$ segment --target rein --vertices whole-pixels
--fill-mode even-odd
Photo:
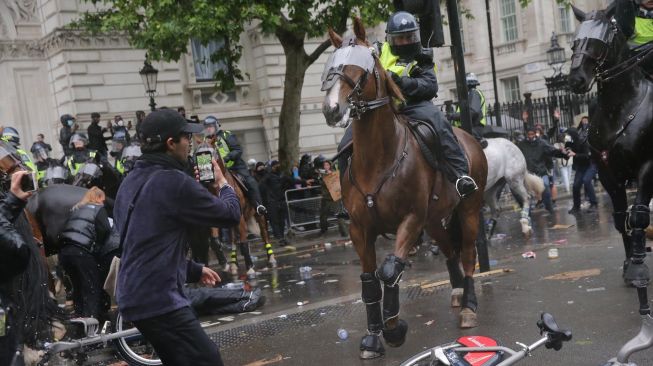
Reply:
[[[606,82],[611,80],[629,71],[643,62],[647,57],[653,53],[653,44],[647,44],[641,47],[644,50],[637,54],[606,70],[601,71],[597,72],[595,79],[601,82]]]

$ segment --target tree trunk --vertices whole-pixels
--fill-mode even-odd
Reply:
[[[287,44],[282,40],[286,58],[286,66],[284,88],[284,95],[279,120],[279,140],[278,147],[279,159],[282,171],[288,172],[293,165],[299,160],[299,142],[300,120],[301,96],[307,64],[306,55],[303,46],[303,42]]]

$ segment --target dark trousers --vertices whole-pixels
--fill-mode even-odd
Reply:
[[[223,364],[217,345],[213,343],[202,328],[196,316],[188,306],[159,316],[133,322],[143,335],[151,344],[164,365],[177,366],[222,366]]]
[[[332,199],[324,197],[324,194],[330,194],[327,192],[323,194],[323,198],[321,199],[320,214],[320,232],[325,233],[328,229],[328,218],[333,215],[334,215],[337,210],[336,203]]]
[[[278,202],[270,201],[268,209],[268,213],[274,237],[277,239],[284,239],[285,222],[286,210],[285,202]]]
[[[593,178],[596,172],[594,165],[592,164],[585,166],[577,166],[575,172],[573,187],[573,208],[580,208],[581,198],[581,187],[585,187],[585,192],[590,202],[590,204],[595,205],[597,204],[597,200],[593,184],[592,183]]]
[[[73,298],[75,315],[81,317],[93,317],[97,319],[106,313],[104,292],[103,287],[103,280],[101,276],[100,266],[94,257],[86,251],[73,245],[65,245],[59,253],[59,261],[70,278],[73,286]]]
[[[406,117],[431,123],[437,133],[440,144],[441,152],[441,156],[439,160],[443,162],[442,170],[450,181],[455,183],[460,176],[469,174],[469,168],[466,156],[453,132],[452,126],[446,119],[443,113],[438,109],[429,101],[425,101],[412,104],[404,107],[401,111]],[[351,125],[346,131],[338,147],[338,152],[354,138]],[[341,154],[338,161],[339,167],[342,172],[346,170],[348,158],[351,156],[351,152]],[[341,180],[343,176],[341,173]]]
[[[249,170],[245,168],[235,170],[243,179],[248,191],[247,190],[246,194],[249,200],[258,205],[263,203],[260,192],[259,188],[258,183],[250,174]]]
[[[11,297],[0,290],[0,307],[5,311],[6,321],[4,332],[4,336],[0,337],[0,365],[22,365],[22,356],[16,356],[16,352],[18,349],[22,349],[18,333],[19,327],[16,321],[16,310]]]

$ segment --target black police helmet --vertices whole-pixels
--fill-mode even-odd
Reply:
[[[416,19],[411,13],[400,11],[391,15],[387,23],[386,32],[386,39],[393,54],[399,57],[401,61],[410,62],[414,60],[416,56],[420,54],[421,49],[419,25]]]

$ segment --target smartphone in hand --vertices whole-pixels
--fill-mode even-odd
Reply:
[[[24,175],[21,180],[21,189],[25,192],[33,192],[37,190],[38,188],[37,172],[28,172],[28,174]]]
[[[200,183],[207,184],[215,182],[215,174],[213,170],[212,157],[212,153],[209,151],[198,151],[195,155],[195,161],[198,168],[199,173],[199,177]]]

